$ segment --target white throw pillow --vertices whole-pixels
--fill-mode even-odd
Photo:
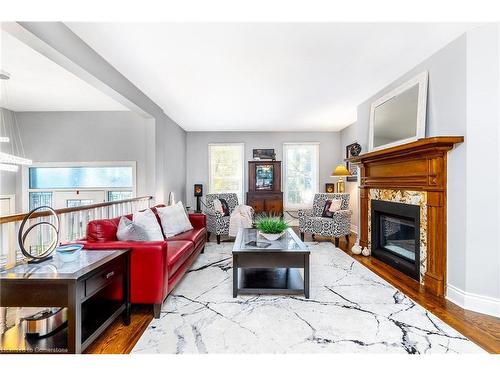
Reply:
[[[159,214],[165,237],[168,238],[172,237],[180,233],[193,229],[193,228],[189,220],[183,205],[180,200],[177,204],[165,207],[157,208],[158,215]]]
[[[341,209],[342,201],[341,199],[332,199],[330,207],[329,206],[329,211],[332,212],[338,211]]]
[[[218,199],[214,199],[213,202],[214,210],[217,212],[222,213],[220,214],[224,215],[224,209],[223,209],[221,201]]]
[[[135,223],[124,216],[122,216],[119,223],[117,231],[117,239],[120,241],[148,241],[148,236],[144,228]]]
[[[154,213],[150,208],[146,210],[141,212],[135,212],[133,215],[133,222],[145,230],[147,237],[147,241],[163,241],[164,239],[160,226]]]

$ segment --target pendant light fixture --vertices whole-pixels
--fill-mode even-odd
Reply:
[[[10,125],[7,121],[7,116],[4,110],[1,110],[0,127],[0,145],[1,149],[0,154],[0,171],[17,172],[19,169],[19,165],[32,165],[32,160],[25,158],[24,149],[16,117],[14,111],[10,117]],[[0,77],[1,93],[7,108],[9,103],[8,99],[8,82],[10,79],[10,75],[7,71],[0,70]],[[7,147],[10,152],[5,152]]]

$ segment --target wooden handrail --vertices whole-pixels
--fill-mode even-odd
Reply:
[[[57,209],[54,211],[58,214],[63,214],[72,212],[83,211],[98,208],[110,206],[123,203],[144,201],[153,199],[153,196],[144,196],[122,200],[106,202],[88,205],[84,205],[80,206],[67,208]],[[0,217],[0,224],[12,222],[22,221],[29,213],[21,213],[19,214],[15,214],[3,216]],[[34,213],[31,217],[34,218],[52,215],[50,211],[39,211]]]

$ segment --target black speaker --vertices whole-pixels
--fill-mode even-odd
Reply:
[[[194,195],[195,197],[199,197],[203,196],[203,185],[201,184],[194,184]]]
[[[194,184],[194,196],[197,197],[196,204],[196,212],[201,212],[200,199],[203,195],[203,185],[201,184]]]

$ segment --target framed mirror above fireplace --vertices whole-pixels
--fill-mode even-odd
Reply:
[[[372,255],[376,258],[390,265],[416,280],[420,282],[420,206],[402,203],[392,202],[380,200],[371,200],[371,241]]]
[[[371,106],[369,136],[369,151],[378,150],[414,141],[425,136],[428,72],[424,71],[408,81],[374,101]]]

